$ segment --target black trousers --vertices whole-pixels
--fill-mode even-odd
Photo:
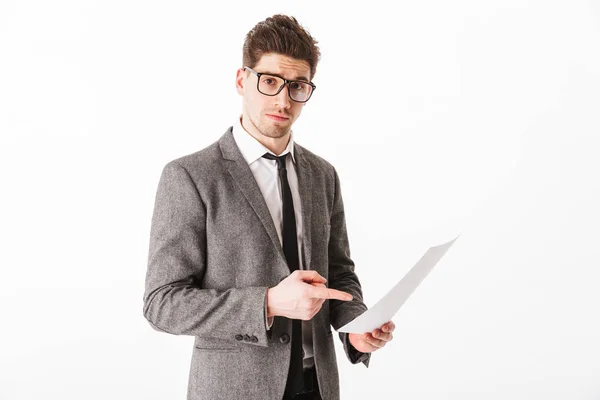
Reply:
[[[283,400],[322,400],[320,395],[315,366],[304,370],[304,380],[305,386],[304,391],[294,396],[284,395]]]

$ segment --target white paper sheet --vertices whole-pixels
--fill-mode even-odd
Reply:
[[[373,331],[385,323],[391,320],[399,309],[429,273],[460,235],[450,241],[436,246],[430,247],[421,258],[403,278],[380,300],[375,305],[353,320],[339,329],[338,332],[356,333],[360,334]]]

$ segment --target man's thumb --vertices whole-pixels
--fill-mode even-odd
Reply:
[[[310,282],[323,283],[327,282],[328,281],[317,272],[312,270],[296,270],[297,274],[302,281],[310,283]]]

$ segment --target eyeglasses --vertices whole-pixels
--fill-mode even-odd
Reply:
[[[261,73],[257,72],[250,67],[244,66],[244,70],[247,69],[257,76],[257,90],[261,93],[268,96],[275,96],[281,91],[286,84],[288,84],[288,94],[291,100],[302,103],[307,102],[311,96],[316,87],[313,83],[299,80],[288,80],[276,75]]]

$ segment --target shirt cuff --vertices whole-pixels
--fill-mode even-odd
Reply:
[[[267,298],[265,295],[265,322],[266,330],[268,331],[272,327],[274,319],[274,317],[267,317]]]

